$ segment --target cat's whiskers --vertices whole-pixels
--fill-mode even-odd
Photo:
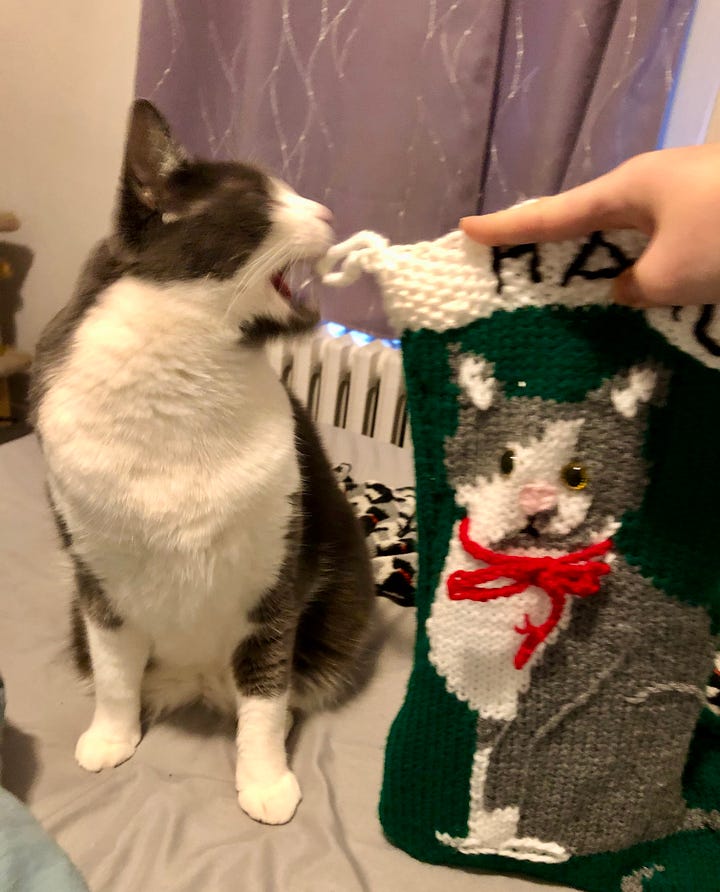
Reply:
[[[298,248],[288,253],[287,246],[279,246],[274,250],[250,262],[244,270],[243,275],[239,278],[234,290],[233,297],[223,317],[224,323],[228,319],[241,296],[253,287],[265,284],[275,272],[292,265],[303,257],[303,251]]]
[[[244,269],[235,286],[232,299],[223,317],[223,321],[227,321],[242,295],[252,287],[263,283],[269,279],[270,275],[284,265],[281,261],[286,253],[286,248],[279,246],[274,250],[250,261]]]

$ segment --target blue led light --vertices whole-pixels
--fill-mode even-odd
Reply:
[[[340,323],[328,321],[323,323],[323,327],[331,337],[337,338],[345,335],[349,335],[355,344],[362,346],[378,340],[376,337],[366,332],[350,329]],[[393,349],[400,349],[401,343],[400,339],[392,339],[382,338],[381,343]]]
[[[339,337],[347,333],[348,329],[344,326],[338,323],[334,322],[326,322],[324,326],[327,332],[333,337]]]
[[[354,343],[360,345],[365,345],[370,343],[375,340],[374,336],[373,336],[368,333],[355,330],[349,330],[348,332]]]

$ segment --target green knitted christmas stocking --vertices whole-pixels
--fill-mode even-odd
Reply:
[[[380,815],[388,839],[421,860],[536,876],[590,892],[719,892],[720,881],[720,718],[708,709],[704,689],[712,670],[720,608],[720,553],[716,521],[720,512],[720,342],[714,338],[713,308],[658,309],[644,312],[608,305],[608,281],[636,259],[643,243],[635,233],[596,234],[583,242],[489,250],[454,232],[434,242],[395,247],[374,233],[361,233],[330,251],[324,279],[344,285],[366,271],[378,276],[390,321],[401,331],[416,464],[420,563],[415,661],[404,704],[389,734]]]

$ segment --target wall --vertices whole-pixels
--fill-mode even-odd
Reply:
[[[133,92],[141,0],[61,0],[3,0],[0,21],[0,210],[15,210],[23,228],[3,240],[30,247],[34,257],[21,290],[23,305],[16,318],[18,346],[31,350],[44,324],[69,297],[80,266],[92,243],[107,231],[121,157],[127,111]]]

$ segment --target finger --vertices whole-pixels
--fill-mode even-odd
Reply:
[[[471,238],[485,245],[507,245],[543,241],[557,241],[581,236],[598,229],[633,228],[641,223],[640,214],[626,202],[623,177],[618,170],[556,196],[540,198],[497,213],[465,218],[460,221],[460,228]]]
[[[656,305],[643,294],[642,286],[637,278],[635,268],[631,267],[614,280],[611,289],[611,298],[615,303],[626,306],[638,308],[644,308]]]
[[[662,238],[656,238],[651,241],[634,265],[630,267],[614,280],[611,290],[611,296],[614,301],[623,305],[640,308],[686,303],[681,292],[682,288],[677,275],[677,264],[669,258],[673,256],[669,251]]]

